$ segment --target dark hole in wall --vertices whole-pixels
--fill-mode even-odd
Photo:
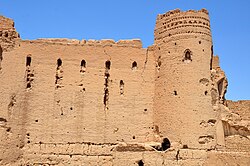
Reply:
[[[123,80],[120,80],[120,86],[124,86],[124,84]]]
[[[174,94],[175,95],[177,95],[177,91],[175,89]]]
[[[32,83],[28,82],[26,88],[31,88],[31,84]]]
[[[138,161],[138,166],[144,166],[144,162],[141,160]]]
[[[133,139],[135,139],[135,136],[133,136]]]
[[[0,122],[3,121],[1,122],[6,122],[8,121],[4,118],[0,117]]]
[[[183,61],[188,63],[188,62],[192,61],[191,55],[192,55],[191,51],[188,49],[187,49],[184,54],[185,54],[184,57]]]
[[[87,61],[83,60],[81,62],[81,67],[85,67],[84,68],[86,67],[86,62]]]
[[[168,138],[164,138],[162,144],[161,143],[162,147],[163,152],[164,151],[170,148],[171,144]]]
[[[26,66],[30,66],[31,64],[31,58],[32,57],[28,56],[26,58]]]
[[[111,63],[108,59],[108,61],[106,61],[105,65],[106,69],[110,70]]]
[[[199,44],[201,44],[201,41],[199,41]]]
[[[171,146],[171,144],[168,138],[164,138],[161,144],[161,146],[151,146],[154,148],[158,151],[164,151],[170,148]]]
[[[57,59],[57,67],[63,66],[62,65],[62,61],[59,57],[59,59]]]
[[[137,62],[135,60],[132,64],[132,69],[136,69],[137,67]]]
[[[122,80],[120,80],[120,95],[123,95],[124,93],[124,81]]]
[[[11,130],[11,128],[9,127],[5,130],[8,132],[12,131]]]
[[[204,94],[207,95],[208,93],[208,91],[205,91]]]

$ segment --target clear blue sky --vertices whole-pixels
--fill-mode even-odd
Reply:
[[[116,40],[123,39],[140,38],[145,48],[153,43],[153,33],[157,14],[166,12],[173,9],[178,8],[182,10],[207,8],[210,13],[211,24],[214,47],[214,53],[220,56],[221,67],[226,72],[229,82],[228,90],[226,98],[234,100],[246,99],[250,99],[250,41],[250,0],[158,0],[66,0],[0,0],[0,14],[14,19],[16,28],[20,34],[22,39],[51,38],[65,38],[88,39],[112,39]]]

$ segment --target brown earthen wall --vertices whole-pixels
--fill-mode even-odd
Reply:
[[[152,51],[139,47],[125,46],[121,44],[119,46],[101,45],[80,45],[54,44],[43,42],[21,41],[20,47],[10,52],[4,52],[4,59],[2,63],[0,92],[3,99],[0,104],[1,110],[1,118],[6,119],[7,126],[11,128],[9,132],[3,131],[3,137],[1,142],[7,140],[8,134],[13,133],[9,139],[14,140],[14,136],[19,137],[20,142],[16,141],[14,144],[18,146],[30,146],[41,143],[65,144],[70,143],[82,143],[87,142],[103,144],[104,143],[113,144],[119,142],[143,142],[152,141],[153,121],[154,74],[155,70],[154,59]],[[106,60],[111,62],[109,70],[105,69]],[[62,60],[62,64],[58,69],[57,64],[58,57]],[[86,67],[84,70],[80,64],[83,59],[86,63]],[[31,63],[27,67],[27,57],[31,57]],[[132,62],[137,62],[137,67],[132,68]],[[52,149],[47,153],[54,153]],[[123,87],[119,84],[123,81]],[[107,72],[110,75],[106,77]],[[107,94],[105,89],[108,89]]]
[[[159,70],[156,73],[156,85],[154,107],[154,122],[159,128],[160,132],[163,136],[168,138],[172,141],[190,147],[199,147],[207,148],[216,144],[215,124],[203,125],[205,123],[212,121],[216,122],[216,115],[212,108],[210,90],[211,88],[210,73],[211,50],[212,44],[209,25],[209,18],[207,14],[201,11],[197,12],[192,11],[182,12],[176,10],[164,15],[158,15],[155,30],[155,43],[158,48],[156,55],[161,63]],[[185,53],[190,50],[191,60],[185,61]]]
[[[243,100],[237,101],[227,100],[226,103],[228,107],[232,112],[237,114],[241,116],[242,118],[242,119],[246,120],[250,120],[250,101],[248,100]]]

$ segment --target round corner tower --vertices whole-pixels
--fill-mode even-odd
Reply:
[[[156,50],[155,52],[156,56],[158,69],[156,71],[156,83],[154,103],[154,122],[156,127],[159,128],[160,136],[168,138],[172,142],[177,142],[186,147],[195,148],[212,148],[216,143],[216,115],[212,107],[210,90],[211,88],[210,73],[212,53],[212,42],[209,17],[207,10],[203,9],[199,11],[195,11],[191,10],[184,12],[177,9],[158,16],[154,33]]]

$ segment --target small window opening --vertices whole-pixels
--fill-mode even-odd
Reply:
[[[133,136],[133,139],[135,139],[135,136]]]
[[[188,48],[184,53],[184,57],[183,62],[188,63],[190,63],[192,60],[191,55],[192,57],[192,54],[190,50]]]
[[[174,44],[177,45],[177,43]]]
[[[137,62],[135,60],[132,64],[132,69],[137,69]]]
[[[86,61],[84,60],[82,60],[80,65],[81,65],[80,73],[84,73],[86,70]]]
[[[183,149],[188,149],[188,145],[183,145]]]
[[[57,61],[57,66],[58,68],[62,66],[62,60],[59,58]]]
[[[199,41],[199,44],[201,44],[201,41]]]
[[[174,95],[177,95],[177,91],[174,91]]]
[[[31,64],[31,58],[32,57],[28,56],[26,58],[26,66],[30,66]]]
[[[205,91],[204,94],[207,95],[208,93],[208,91]]]
[[[171,145],[169,139],[168,138],[164,138],[162,144],[161,143],[162,147],[163,152],[164,151],[170,148]]]
[[[85,67],[84,68],[86,67],[86,62],[87,61],[83,60],[81,62],[81,67]]]
[[[106,69],[110,70],[111,63],[108,59],[108,61],[106,61],[105,65]]]
[[[141,160],[138,161],[138,166],[144,166],[144,162]]]

